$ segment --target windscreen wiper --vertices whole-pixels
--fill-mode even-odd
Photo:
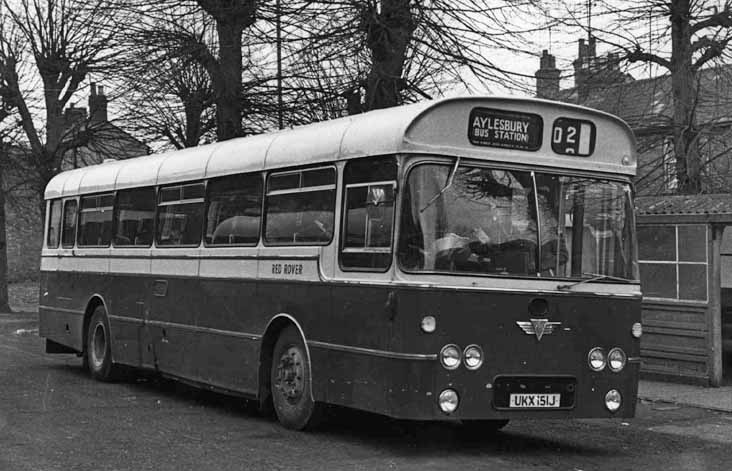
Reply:
[[[422,213],[432,205],[446,190],[450,188],[453,183],[454,177],[457,171],[461,158],[459,155],[456,159],[455,164],[450,173],[446,184],[439,193],[434,196],[430,200],[425,206],[420,209],[420,214]]]
[[[595,273],[584,273],[581,275],[589,277],[577,282],[557,286],[557,290],[567,290],[575,286],[586,283],[596,281],[606,280],[627,282],[632,281],[625,278],[608,275],[599,274]]]

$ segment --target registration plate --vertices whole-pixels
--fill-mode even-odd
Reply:
[[[510,394],[509,408],[560,408],[560,394],[543,394],[535,393],[533,394]]]

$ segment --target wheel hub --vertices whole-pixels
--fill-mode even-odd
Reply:
[[[304,381],[304,364],[303,357],[299,349],[290,346],[281,356],[278,364],[275,388],[279,391],[288,402],[293,403],[297,402],[303,394],[305,386]]]

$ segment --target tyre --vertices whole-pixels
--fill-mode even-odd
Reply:
[[[311,391],[312,379],[308,354],[299,331],[293,326],[289,326],[282,331],[274,347],[270,379],[272,400],[274,409],[279,422],[288,429],[301,430],[317,425],[322,413],[321,405],[315,403]]]
[[[116,377],[118,368],[112,363],[111,348],[111,334],[107,317],[106,312],[103,306],[97,306],[92,315],[89,324],[86,338],[85,361],[91,376],[95,379],[101,381],[113,381]]]

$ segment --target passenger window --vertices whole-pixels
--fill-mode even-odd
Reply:
[[[261,174],[229,176],[210,180],[207,187],[208,203],[205,237],[205,244],[213,246],[242,245],[256,245],[259,239],[263,186]]]
[[[158,206],[156,244],[160,246],[198,246],[201,241],[204,211],[204,186],[201,182],[196,184],[179,185],[161,188]]]
[[[76,229],[76,224],[77,200],[66,200],[64,207],[63,221],[62,242],[62,247],[67,248],[73,248],[75,243]]]
[[[79,222],[78,245],[83,246],[105,247],[109,246],[111,240],[113,213],[113,205],[114,195],[111,193],[99,195],[81,197],[79,216]]]
[[[152,245],[153,233],[153,226],[155,211],[155,188],[136,189],[119,191],[117,195],[117,203],[115,209],[115,221],[114,246],[125,246],[148,247]]]
[[[330,167],[272,174],[268,177],[266,207],[265,242],[278,245],[292,245],[305,244],[326,245],[332,240],[333,232],[335,200],[335,170]]]
[[[62,203],[60,199],[56,199],[51,202],[50,207],[50,212],[48,224],[47,243],[47,248],[58,248],[60,237],[62,207]]]
[[[342,269],[361,269],[379,271],[387,270],[391,263],[395,194],[397,170],[394,157],[382,158],[357,159],[348,163],[344,172],[345,191],[344,202],[344,217],[340,258]]]

